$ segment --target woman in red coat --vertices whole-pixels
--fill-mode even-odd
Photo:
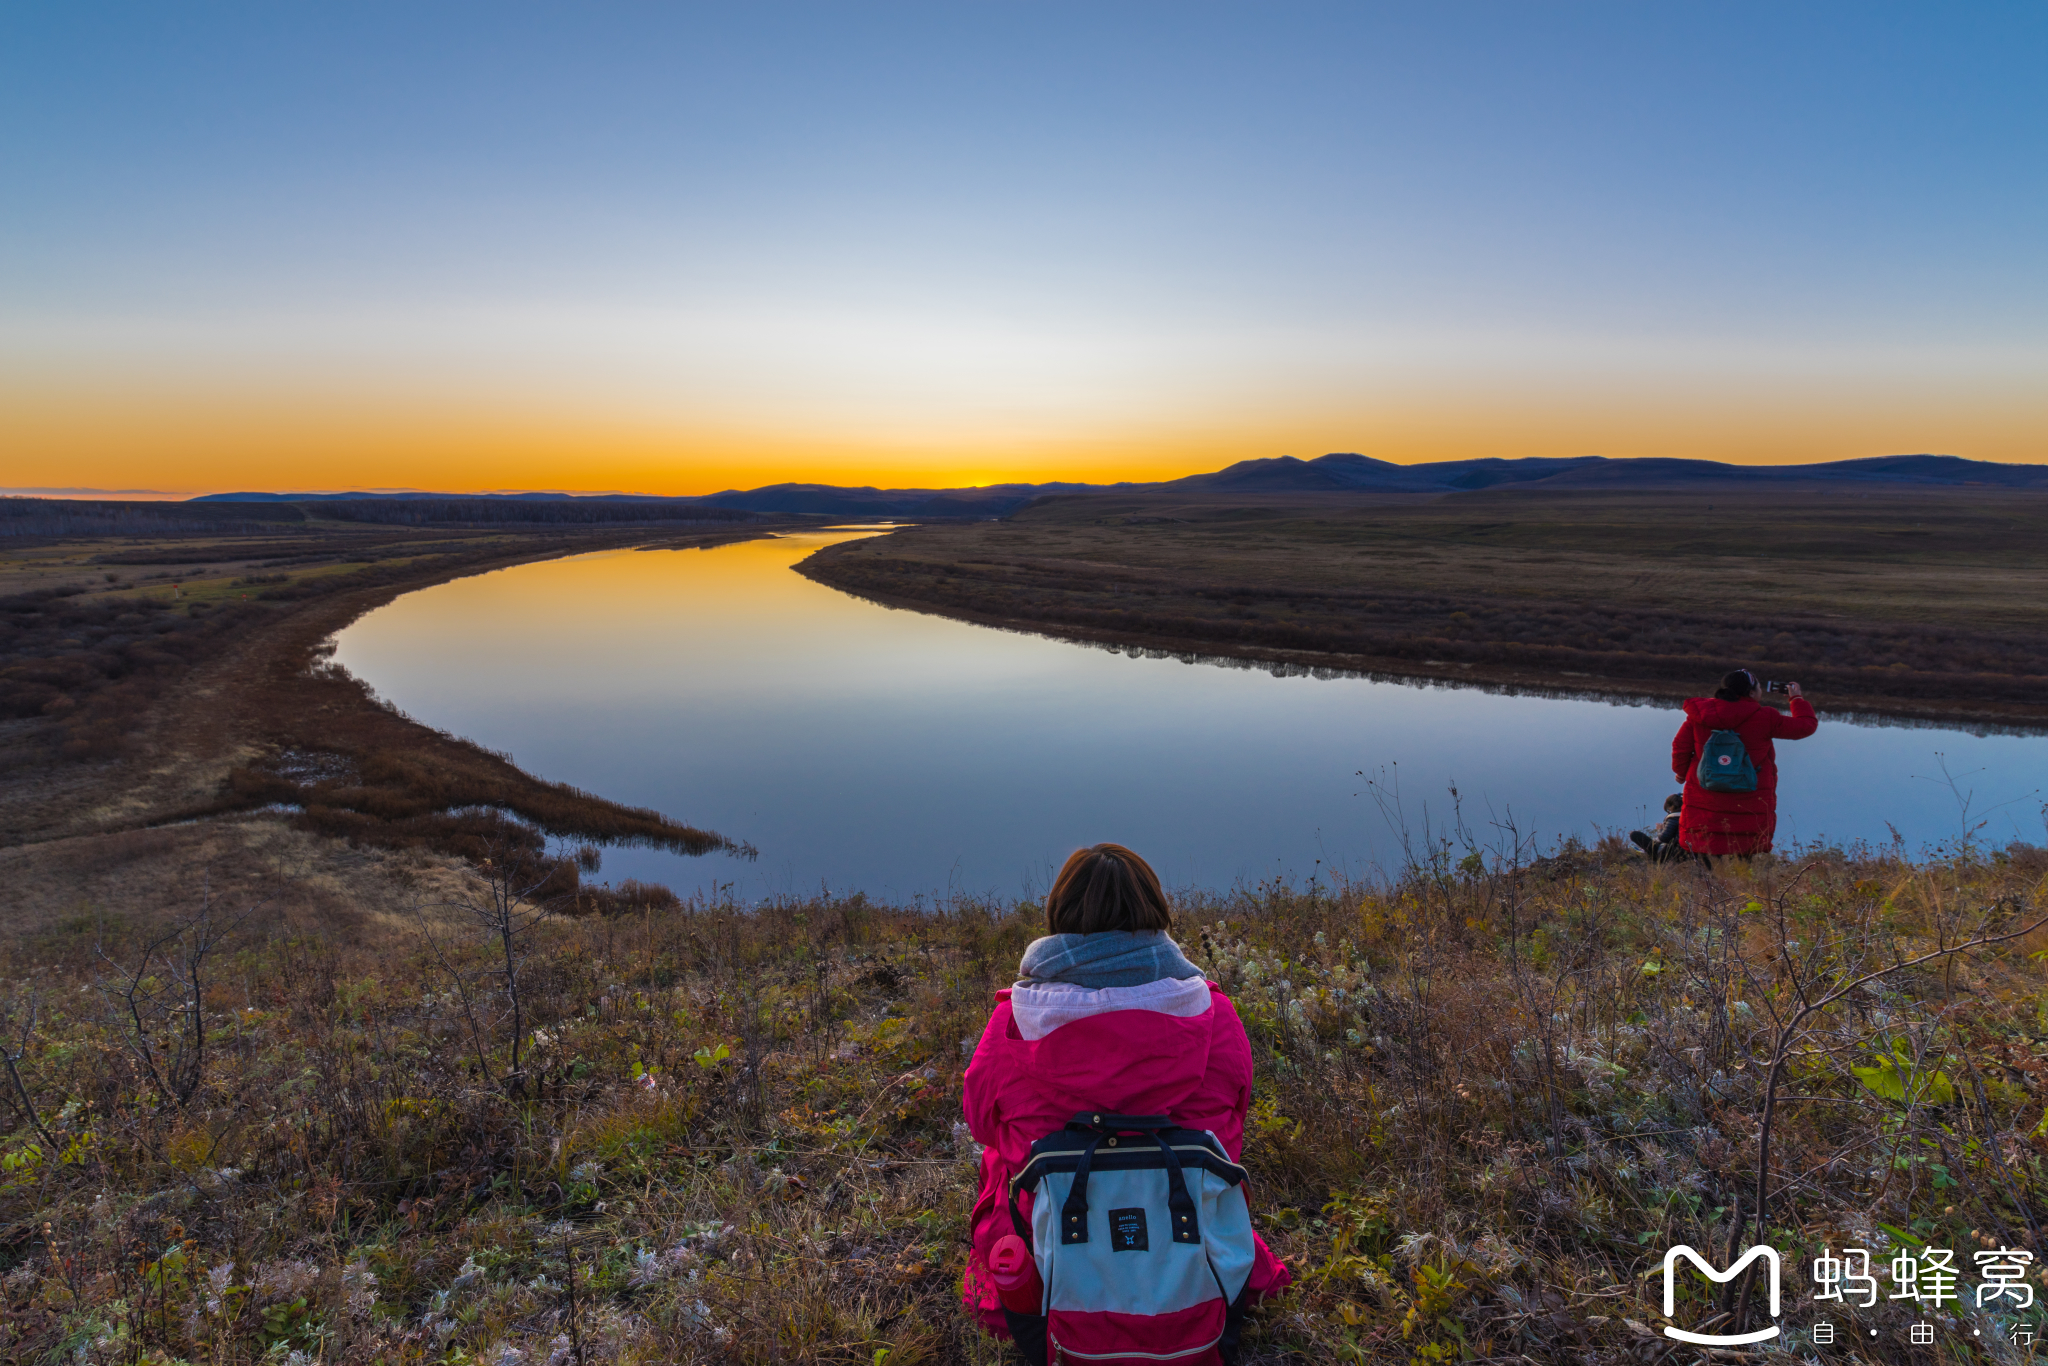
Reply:
[[[1673,772],[1684,784],[1679,841],[1682,848],[1696,854],[1746,857],[1771,850],[1775,828],[1777,772],[1773,742],[1777,739],[1797,740],[1812,735],[1818,722],[1798,683],[1789,684],[1790,716],[1755,700],[1757,680],[1747,669],[1727,673],[1713,697],[1688,699],[1684,705],[1686,719],[1674,738],[1672,756]],[[1700,784],[1698,762],[1715,731],[1732,731],[1739,735],[1755,770],[1755,788],[1750,791],[1712,790]]]

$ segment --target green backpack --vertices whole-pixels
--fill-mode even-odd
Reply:
[[[1719,792],[1754,792],[1757,786],[1757,772],[1739,733],[1733,730],[1715,730],[1711,735],[1700,755],[1696,772],[1697,781],[1704,790]]]

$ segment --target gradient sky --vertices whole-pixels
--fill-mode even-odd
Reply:
[[[688,493],[792,479],[913,484],[1168,477],[1255,456],[1353,450],[1399,462],[1481,455],[1676,455],[1781,462],[1929,450],[2003,461],[2048,459],[2048,5],[2026,4],[1095,4],[8,4],[0,21],[0,487],[578,489]]]

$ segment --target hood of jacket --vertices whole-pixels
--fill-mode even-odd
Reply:
[[[1712,697],[1689,698],[1684,704],[1684,711],[1688,718],[1714,729],[1737,729],[1760,711],[1769,709],[1752,698],[1730,701]]]

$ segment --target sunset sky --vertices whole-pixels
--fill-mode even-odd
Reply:
[[[1349,450],[1399,462],[1483,455],[1676,455],[1777,463],[1923,451],[2048,462],[2048,8],[2038,4],[1093,4],[12,4],[0,19],[0,486],[135,489],[551,488],[685,494],[788,480],[896,484],[1172,477],[1251,457]]]

